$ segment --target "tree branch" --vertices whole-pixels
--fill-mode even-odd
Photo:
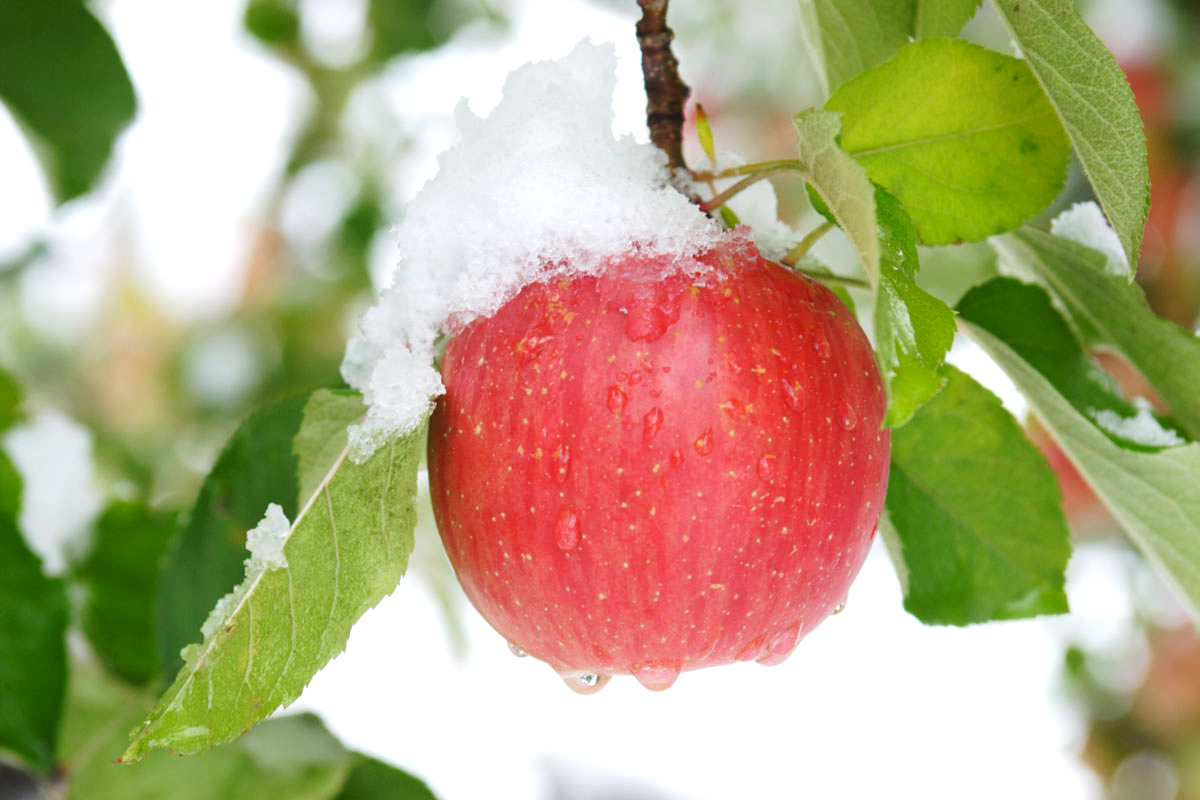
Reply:
[[[690,91],[678,74],[678,63],[670,48],[674,35],[666,23],[667,0],[637,0],[644,14],[635,27],[641,51],[644,83],[648,98],[647,119],[652,142],[666,154],[670,168],[685,167],[682,150],[684,107]]]

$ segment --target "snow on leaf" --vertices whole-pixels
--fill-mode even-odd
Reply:
[[[1128,260],[1124,252],[1119,238],[1105,218],[1099,206],[1093,201],[1076,203],[1053,219],[1051,223],[1051,233],[1094,249],[1106,256],[1106,273],[1129,280],[1133,277]]]
[[[1155,314],[1138,284],[1129,284],[1125,277],[1108,274],[1104,254],[1072,241],[1026,226],[1010,234],[989,240],[1005,264],[1033,275],[1051,290],[1088,347],[1107,345],[1117,349],[1139,370],[1169,407],[1173,419],[1181,431],[1194,440],[1200,439],[1200,393],[1195,389],[1200,383],[1200,339],[1189,331]]]
[[[320,453],[325,455],[323,474],[286,533],[282,551],[287,566],[271,566],[253,559],[245,582],[220,602],[205,627],[204,641],[185,647],[183,668],[147,718],[131,735],[131,743],[122,760],[136,761],[156,746],[192,754],[231,740],[278,708],[294,701],[315,673],[344,649],[353,622],[395,588],[404,573],[412,548],[415,519],[416,472],[422,444],[421,429],[386,444],[361,464],[351,462],[345,426],[323,426],[328,436],[312,437],[310,426],[321,426],[329,417],[364,413],[358,395],[321,390],[310,396],[296,441],[301,461],[311,467]],[[263,540],[278,534],[282,512],[269,512]],[[329,438],[335,438],[339,446],[331,448]]]

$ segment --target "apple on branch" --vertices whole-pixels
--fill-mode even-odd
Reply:
[[[446,550],[471,601],[517,651],[542,659],[579,690],[595,689],[612,674],[632,674],[649,689],[666,689],[685,670],[740,661],[779,664],[808,632],[839,607],[864,560],[881,511],[889,464],[889,434],[881,428],[885,399],[871,346],[846,306],[826,287],[762,257],[744,234],[735,234],[698,258],[710,270],[698,278],[678,273],[662,279],[663,265],[634,251],[617,256],[600,277],[563,278],[529,285],[491,317],[474,321],[450,341],[441,368],[446,390],[430,420],[429,463],[433,507]]]

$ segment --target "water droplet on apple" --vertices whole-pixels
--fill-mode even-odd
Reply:
[[[628,382],[630,386],[634,386],[640,383],[642,379],[642,373],[635,371],[629,375]]]
[[[773,475],[774,468],[772,463],[774,456],[764,454],[759,460],[757,464],[757,474],[760,479],[764,481],[770,481]]]
[[[738,661],[748,661],[755,660],[759,655],[763,648],[762,637],[757,637],[745,646],[734,658]]]
[[[756,659],[756,662],[764,666],[777,666],[787,660],[791,653],[780,654],[768,653],[759,658]]]
[[[813,346],[822,360],[828,360],[831,355],[831,348],[828,339],[822,330],[818,329],[814,332]]]
[[[578,546],[580,538],[578,513],[572,508],[568,506],[562,508],[556,521],[554,534],[557,545],[564,550],[573,550]]]
[[[858,417],[853,405],[847,403],[843,408],[843,412],[841,422],[844,429],[851,430],[856,426]]]
[[[571,457],[569,446],[565,444],[561,444],[555,451],[552,457],[551,462],[555,481],[560,485],[565,483],[569,474]]]
[[[706,429],[702,435],[693,442],[693,446],[697,453],[702,456],[706,456],[712,453],[714,445],[714,440],[712,427]]]
[[[528,654],[514,643],[510,641],[507,642],[510,652],[515,656],[519,658],[524,658],[528,656]]]
[[[847,603],[847,598],[843,598],[841,602],[837,605],[833,611],[833,615],[838,615],[844,611]]]
[[[730,398],[719,404],[719,407],[732,417],[736,418],[743,415],[743,404],[736,398]]]
[[[537,358],[540,353],[553,341],[554,336],[547,325],[543,323],[538,323],[531,328],[529,332],[517,345],[517,350],[523,362],[527,363]]]
[[[683,462],[683,453],[677,449],[672,452],[670,459],[671,467],[677,468],[681,466]]]
[[[608,387],[607,398],[607,408],[614,414],[619,415],[623,413],[627,399],[625,394],[621,388],[615,384]]]
[[[663,425],[664,417],[662,410],[658,407],[654,407],[643,417],[643,440],[647,442],[653,439]]]
[[[631,671],[642,686],[652,691],[663,691],[669,688],[677,679],[681,671],[680,666],[676,663],[665,661],[649,661],[634,665]]]
[[[583,695],[589,695],[600,691],[611,679],[611,675],[601,675],[593,673],[578,674],[561,676],[565,684],[576,693]]]
[[[803,411],[805,404],[805,396],[798,381],[783,379],[781,382],[783,390],[785,402],[789,408],[795,411]]]
[[[798,644],[802,628],[802,624],[798,622],[774,637],[768,644],[767,649],[772,655],[786,655],[792,652]]]

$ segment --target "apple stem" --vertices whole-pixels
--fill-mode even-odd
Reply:
[[[808,233],[780,262],[794,268],[797,264],[826,233],[834,227],[834,223],[826,220]]]
[[[764,169],[766,170],[749,175],[723,191],[716,194],[708,200],[697,203],[698,207],[706,213],[710,213],[724,205],[727,201],[740,192],[762,179],[789,171],[785,169]]]
[[[742,176],[751,175],[769,170],[777,172],[793,171],[803,173],[806,167],[800,162],[793,159],[783,159],[740,165],[719,170],[698,171],[692,170],[692,178],[699,182],[704,182]]]
[[[792,267],[795,271],[820,282],[826,284],[869,291],[873,287],[865,280],[836,274],[822,270],[809,270],[796,267]]]
[[[679,76],[677,60],[670,49],[674,34],[666,24],[667,0],[637,0],[643,14],[636,27],[637,37],[641,51],[644,82],[647,95],[647,121],[652,142],[667,155],[670,169],[687,168],[682,152],[684,108],[690,89]]]

